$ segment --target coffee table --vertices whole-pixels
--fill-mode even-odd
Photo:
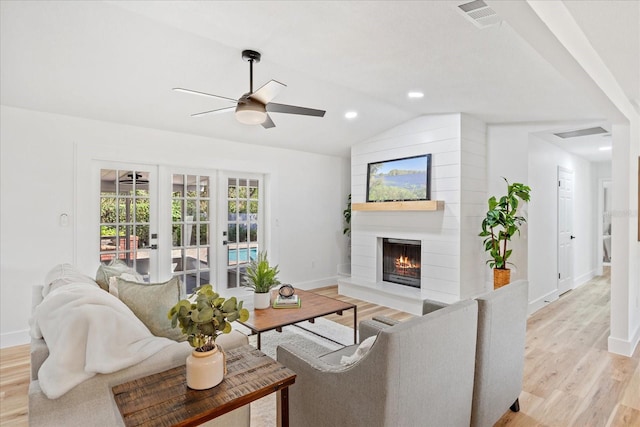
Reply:
[[[296,289],[296,293],[301,300],[301,308],[283,308],[275,309],[272,307],[265,309],[261,309],[250,311],[250,316],[248,320],[240,323],[247,327],[255,334],[257,334],[257,348],[261,349],[261,333],[268,331],[275,330],[281,333],[283,326],[293,325],[305,321],[313,322],[315,318],[333,314],[342,315],[343,311],[353,309],[354,323],[354,344],[357,344],[357,305],[345,302],[332,298],[316,294],[312,292]],[[278,292],[272,292],[272,301],[276,296]],[[322,337],[334,342],[330,337]],[[318,335],[316,332],[308,331]]]
[[[276,391],[281,391],[281,408],[282,426],[288,426],[288,387],[295,382],[296,374],[252,346],[247,345],[226,351],[227,373],[220,384],[208,390],[192,390],[186,386],[186,369],[184,365],[162,372],[127,382],[113,387],[112,392],[125,426],[195,426],[231,411]]]

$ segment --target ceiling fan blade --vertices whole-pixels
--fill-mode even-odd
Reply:
[[[324,117],[325,113],[325,110],[320,110],[302,107],[290,105],[273,103],[268,103],[266,106],[266,110],[269,112],[275,112],[282,113],[303,115],[320,117]]]
[[[270,116],[267,113],[266,119],[262,124],[262,126],[266,129],[272,128],[276,126],[275,125]]]
[[[275,80],[271,80],[260,88],[250,95],[251,98],[265,104],[269,103],[273,99],[287,86]]]
[[[219,109],[206,111],[198,113],[192,114],[191,113],[191,117],[198,117],[210,114],[216,114],[234,111],[236,107],[226,107]]]
[[[199,95],[202,96],[212,97],[224,100],[227,100],[236,103],[238,99],[234,99],[222,96],[216,95],[211,94],[198,91],[181,88],[173,88],[174,91],[182,92],[186,93]]]

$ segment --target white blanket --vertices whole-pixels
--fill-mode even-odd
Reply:
[[[57,289],[48,294],[36,308],[31,323],[31,333],[34,338],[44,337],[50,353],[38,372],[38,376],[41,389],[48,398],[53,399],[60,397],[77,385],[99,373],[106,374],[126,368],[141,362],[174,342],[168,339],[153,336],[148,329],[123,302],[98,287],[88,286],[84,283],[72,283]]]

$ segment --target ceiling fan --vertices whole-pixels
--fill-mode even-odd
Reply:
[[[265,128],[269,128],[276,127],[268,113],[281,113],[323,117],[325,113],[325,110],[320,110],[271,102],[280,92],[286,85],[274,80],[270,81],[254,92],[253,89],[253,64],[259,62],[261,58],[261,53],[251,50],[244,50],[242,53],[242,58],[249,62],[250,74],[250,88],[249,92],[242,95],[239,99],[235,99],[188,89],[180,88],[173,88],[173,90],[187,93],[216,98],[235,103],[237,105],[193,114],[192,117],[198,117],[206,115],[230,112],[235,110],[235,116],[238,121],[245,124],[260,124]]]

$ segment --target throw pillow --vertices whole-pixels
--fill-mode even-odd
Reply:
[[[127,273],[123,273],[119,276],[113,276],[109,278],[109,287],[108,289],[109,293],[119,298],[118,289],[118,278],[127,281],[131,282],[135,282],[143,284],[146,282],[142,281],[139,281],[137,277],[131,274]]]
[[[188,338],[183,334],[179,328],[171,328],[171,322],[167,316],[169,310],[180,300],[180,289],[181,287],[179,278],[175,277],[164,283],[154,283],[148,284],[125,280],[120,277],[116,277],[118,296],[147,327],[154,336],[165,337],[177,341],[184,341]]]
[[[97,286],[96,282],[88,276],[81,273],[71,264],[61,264],[56,266],[47,273],[42,291],[43,298],[47,296],[52,291],[63,286],[73,283],[83,283],[92,286]]]
[[[342,356],[340,363],[343,365],[348,366],[353,364],[362,359],[372,346],[375,342],[376,336],[371,336],[363,341],[358,347],[352,356]]]
[[[143,282],[144,278],[137,271],[130,267],[123,261],[118,259],[114,259],[108,264],[100,264],[96,273],[96,280],[95,280],[102,289],[109,291],[109,277],[118,277],[125,273],[129,274],[135,277],[135,281]]]

